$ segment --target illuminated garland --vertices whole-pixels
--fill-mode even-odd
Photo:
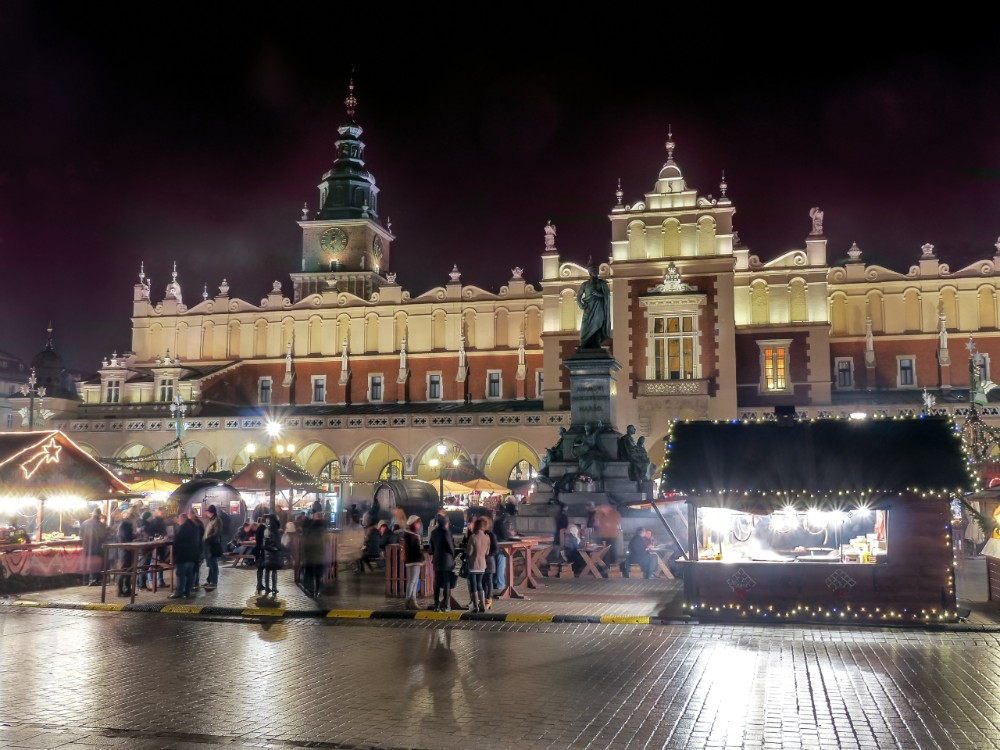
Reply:
[[[732,603],[718,606],[698,603],[681,605],[683,609],[689,610],[694,614],[705,613],[709,616],[716,614],[724,615],[737,614],[741,617],[794,621],[803,619],[830,622],[834,621],[923,622],[952,621],[958,617],[957,611],[930,609],[921,609],[918,613],[907,608],[895,609],[885,609],[881,607],[853,607],[849,605],[828,608],[820,606],[798,605],[791,609],[783,610],[777,609],[772,605],[763,606],[745,605]]]

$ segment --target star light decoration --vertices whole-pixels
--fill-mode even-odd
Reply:
[[[39,450],[19,465],[26,479],[30,479],[38,470],[43,465],[49,463],[58,463],[62,446],[58,444],[54,436],[45,444],[39,447]]]

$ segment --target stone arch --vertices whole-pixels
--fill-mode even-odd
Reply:
[[[94,458],[100,457],[100,453],[94,447],[87,443],[77,442],[76,445],[82,450],[90,456]]]
[[[319,476],[323,470],[330,462],[335,461],[339,462],[339,456],[327,444],[317,441],[312,441],[299,448],[296,456],[300,465],[315,476]]]
[[[770,313],[769,309],[768,288],[767,282],[761,279],[757,279],[751,283],[750,289],[751,305],[751,324],[766,324],[770,322]]]
[[[997,329],[996,291],[994,286],[984,285],[977,288],[978,320],[978,326],[979,330],[990,329]]]
[[[873,333],[884,333],[884,297],[881,292],[875,291],[871,291],[866,295],[867,307],[867,314],[872,318],[872,327]]]
[[[489,480],[508,487],[513,470],[523,461],[527,461],[533,472],[537,472],[540,465],[540,461],[535,449],[522,441],[514,438],[507,438],[497,442],[484,453],[484,458],[483,472]]]
[[[946,329],[951,330],[960,330],[959,310],[957,289],[952,286],[945,286],[940,289],[940,298],[945,316],[945,321]]]
[[[830,310],[831,334],[836,336],[848,334],[848,303],[846,294],[842,292],[836,292],[830,295]]]
[[[511,346],[511,333],[509,323],[510,318],[508,309],[501,307],[496,309],[494,317],[494,324],[495,330],[494,337],[494,345],[497,347],[507,347]]]
[[[224,356],[236,358],[241,356],[241,323],[238,321],[233,321],[229,324],[228,333],[228,350]]]
[[[567,331],[577,329],[579,325],[578,307],[574,290],[570,289],[565,289],[560,292],[560,330]]]
[[[365,318],[365,353],[377,353],[379,350],[379,316],[374,313],[370,313]]]
[[[447,314],[441,309],[433,311],[432,315],[431,328],[432,326],[431,347],[434,350],[447,350],[447,338],[446,334],[447,328]]]
[[[323,322],[320,316],[311,316],[308,323],[307,345],[306,350],[309,355],[322,354],[322,338]]]
[[[218,466],[218,460],[215,452],[203,443],[196,440],[184,441],[183,446],[184,453],[191,463],[192,469],[197,472],[218,470],[218,468],[213,469],[212,466]]]
[[[808,322],[808,310],[805,279],[796,278],[789,281],[789,320],[792,322]]]
[[[710,216],[703,216],[698,219],[697,230],[697,254],[701,256],[716,254],[716,223],[714,218]]]
[[[540,346],[541,342],[542,322],[541,311],[536,307],[529,307],[525,313],[525,342],[526,346]]]
[[[133,459],[153,453],[153,449],[141,442],[129,442],[114,454],[114,459]],[[123,463],[130,468],[142,471],[155,471],[158,467],[158,457],[152,458],[147,461],[129,461]]]
[[[667,257],[676,257],[681,255],[681,231],[680,222],[674,218],[670,218],[663,222],[663,254]]]
[[[253,356],[257,358],[267,357],[267,322],[264,320],[258,320],[254,325],[254,352]]]
[[[902,295],[903,319],[903,330],[906,332],[917,332],[921,331],[920,297],[919,291],[914,288],[907,288]]]
[[[464,310],[463,317],[465,332],[465,341],[466,349],[476,348],[477,343],[476,329],[477,317],[476,310]]]
[[[630,223],[627,228],[628,246],[628,257],[631,259],[640,259],[645,258],[646,246],[646,228],[644,222],[636,220]]]
[[[445,438],[441,438],[425,444],[416,452],[412,473],[419,479],[433,483],[439,480],[439,471],[464,463],[473,466],[470,454],[457,442]],[[447,449],[442,458],[438,448],[441,443],[445,444]],[[435,465],[435,461],[441,462]]]
[[[394,461],[399,461],[405,466],[405,461],[403,455],[396,446],[382,439],[374,439],[362,443],[347,463],[350,467],[350,472],[352,479],[352,495],[360,497],[372,497],[375,486],[384,468]]]

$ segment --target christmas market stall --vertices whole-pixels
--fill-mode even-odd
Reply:
[[[661,491],[683,494],[688,506],[687,561],[683,563],[686,607],[697,617],[771,620],[874,621],[948,621],[957,619],[951,532],[951,500],[975,484],[957,427],[947,418],[797,420],[779,417],[772,422],[676,422],[668,436]]]
[[[272,496],[275,500],[275,508],[296,511],[308,511],[315,499],[323,499],[323,481],[306,470],[290,458],[278,458],[272,459],[266,458],[254,458],[230,480],[229,484],[243,496],[254,518],[258,518],[269,510]]]
[[[85,562],[78,530],[79,521],[99,508],[107,515],[111,500],[128,495],[129,487],[59,430],[11,433],[0,433],[0,575],[7,581],[13,576],[51,577],[84,572]]]

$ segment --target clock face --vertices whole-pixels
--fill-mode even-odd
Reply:
[[[383,246],[382,239],[376,235],[373,242],[373,255],[376,260],[381,260],[383,256]]]
[[[347,243],[347,235],[343,230],[337,227],[332,227],[325,230],[320,237],[320,245],[323,250],[329,253],[335,254],[341,252],[345,247]]]

